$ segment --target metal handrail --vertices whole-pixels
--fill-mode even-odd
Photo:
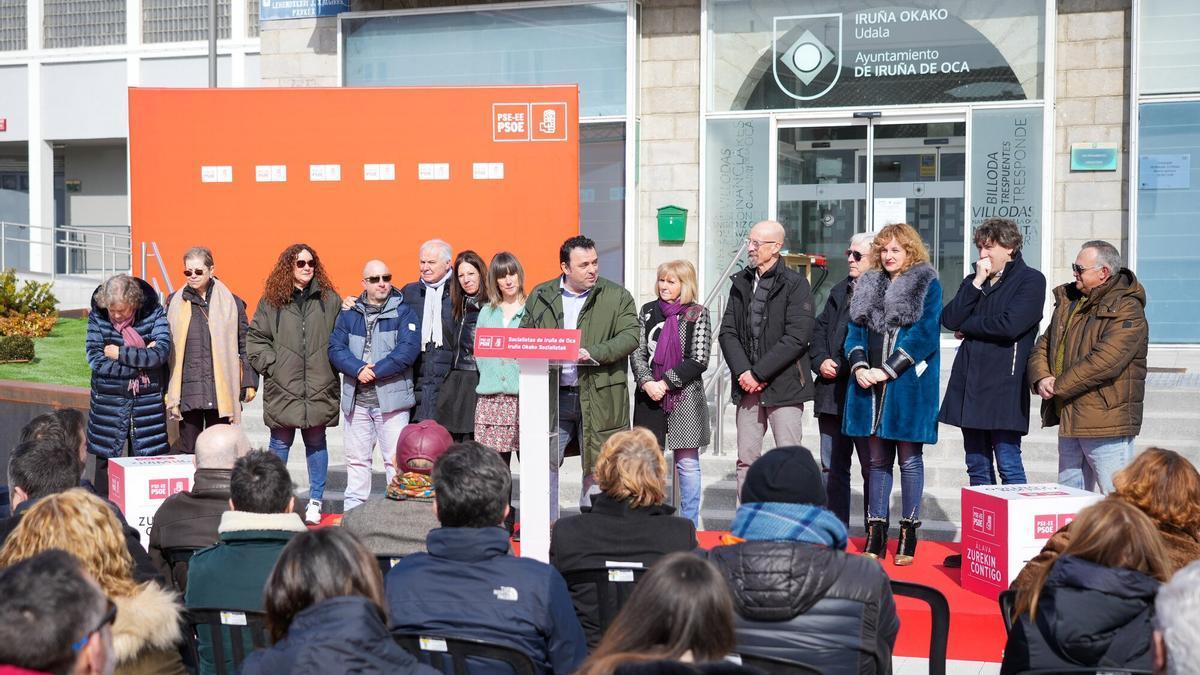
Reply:
[[[741,259],[743,254],[747,249],[748,243],[743,241],[705,298],[704,306],[709,308],[716,299],[716,325],[711,337],[716,349],[710,349],[710,353],[715,352],[716,358],[710,359],[711,367],[706,376],[703,388],[706,400],[713,400],[713,439],[711,444],[715,455],[723,455],[723,439],[725,396],[725,383],[729,375],[723,356],[718,343],[719,326],[724,314],[725,298],[717,299],[728,283],[730,275]]]
[[[57,252],[62,251],[66,256],[63,275],[104,278],[119,272],[129,272],[132,267],[131,235],[126,227],[124,231],[114,232],[98,228],[119,226],[98,226],[94,227],[33,225],[0,221],[0,264],[7,266],[7,256],[10,244],[27,244],[33,257],[33,247],[51,247],[52,260],[47,273],[54,279],[59,276]],[[99,270],[95,273],[90,265],[92,254],[99,255]],[[83,269],[78,269],[74,266],[80,253],[83,257]],[[34,232],[42,233],[45,237],[34,237]],[[33,272],[33,269],[20,269],[24,271]],[[20,267],[32,268],[33,264]],[[98,238],[98,244],[93,241]]]

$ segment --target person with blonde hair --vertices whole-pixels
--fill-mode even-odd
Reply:
[[[654,432],[660,447],[673,452],[674,474],[679,485],[681,514],[699,527],[701,484],[699,451],[711,441],[708,404],[704,391],[702,376],[708,366],[712,340],[712,329],[708,310],[697,302],[698,292],[695,267],[689,261],[675,260],[658,265],[656,291],[658,299],[643,305],[639,313],[639,346],[630,356],[630,363],[637,384],[633,423]]]
[[[117,665],[116,674],[138,673],[181,674],[185,672],[178,649],[183,640],[180,621],[182,610],[176,597],[153,582],[138,584],[133,577],[133,561],[127,549],[121,526],[115,514],[100,498],[78,487],[64,492],[44,497],[30,507],[0,550],[0,567],[5,567],[51,549],[63,550],[77,558],[89,574],[116,605],[117,611],[112,627],[113,644]]]
[[[1150,517],[1157,527],[1166,549],[1171,573],[1200,558],[1200,471],[1186,458],[1174,451],[1151,446],[1135,457],[1131,463],[1113,475],[1114,490],[1112,497],[1128,502]],[[1067,548],[1072,538],[1073,524],[1068,523],[1051,537],[1038,555],[1031,559],[1013,581],[1011,589],[1018,592],[1028,589],[1041,569],[1050,566]]]
[[[559,519],[552,531],[549,562],[565,575],[573,571],[606,568],[608,561],[619,561],[631,567],[650,567],[664,555],[678,551],[691,551],[697,547],[695,529],[690,520],[674,516],[675,509],[664,504],[666,463],[653,432],[636,426],[631,430],[616,433],[606,441],[597,460],[595,473],[601,492],[594,496],[592,506],[579,514]],[[594,585],[580,584],[570,587],[573,603],[590,646],[598,644],[602,635],[600,624],[601,609]]]
[[[896,565],[910,565],[915,555],[924,483],[923,444],[936,444],[940,365],[940,325],[942,290],[925,245],[911,224],[887,224],[875,235],[870,256],[870,269],[861,275],[850,303],[848,331],[844,347],[853,383],[847,390],[842,432],[849,437],[867,437],[870,461],[866,555],[881,559],[886,555],[894,464],[899,454],[903,511],[895,560]]]
[[[1071,541],[1054,563],[1037,569],[1030,584],[1017,593],[1014,609],[1017,614],[1004,653],[1001,675],[1008,675],[1034,669],[1092,668],[1149,670],[1153,661],[1152,639],[1155,596],[1161,584],[1171,576],[1170,563],[1161,537],[1152,519],[1128,501],[1112,496],[1081,511],[1073,521]]]

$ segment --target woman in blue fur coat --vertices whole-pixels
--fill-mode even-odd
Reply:
[[[867,437],[870,457],[866,555],[881,559],[886,556],[893,466],[899,454],[903,511],[895,560],[896,565],[911,565],[916,551],[924,478],[922,445],[936,443],[939,388],[940,321],[943,294],[927,250],[918,233],[909,224],[891,224],[877,232],[870,256],[872,269],[861,275],[851,301],[845,350],[855,384],[848,388],[842,433],[854,437]]]

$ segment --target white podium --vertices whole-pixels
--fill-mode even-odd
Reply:
[[[580,330],[539,329],[478,328],[476,332],[475,356],[516,359],[519,365],[519,431],[521,476],[520,487],[520,513],[521,555],[545,562],[549,560],[551,504],[558,502],[557,490],[551,488],[551,472],[557,472],[557,452],[551,453],[551,443],[557,443],[557,422],[551,415],[552,405],[557,408],[557,401],[551,401],[551,363],[573,363],[578,360],[581,335]]]

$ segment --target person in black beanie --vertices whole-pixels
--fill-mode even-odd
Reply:
[[[742,488],[741,501],[731,528],[733,544],[713,548],[706,555],[727,581],[734,598],[739,654],[795,661],[797,653],[803,655],[803,664],[829,674],[890,673],[892,652],[900,625],[888,579],[877,561],[846,553],[846,526],[828,509],[820,469],[807,447],[787,446],[768,451],[748,469]]]

